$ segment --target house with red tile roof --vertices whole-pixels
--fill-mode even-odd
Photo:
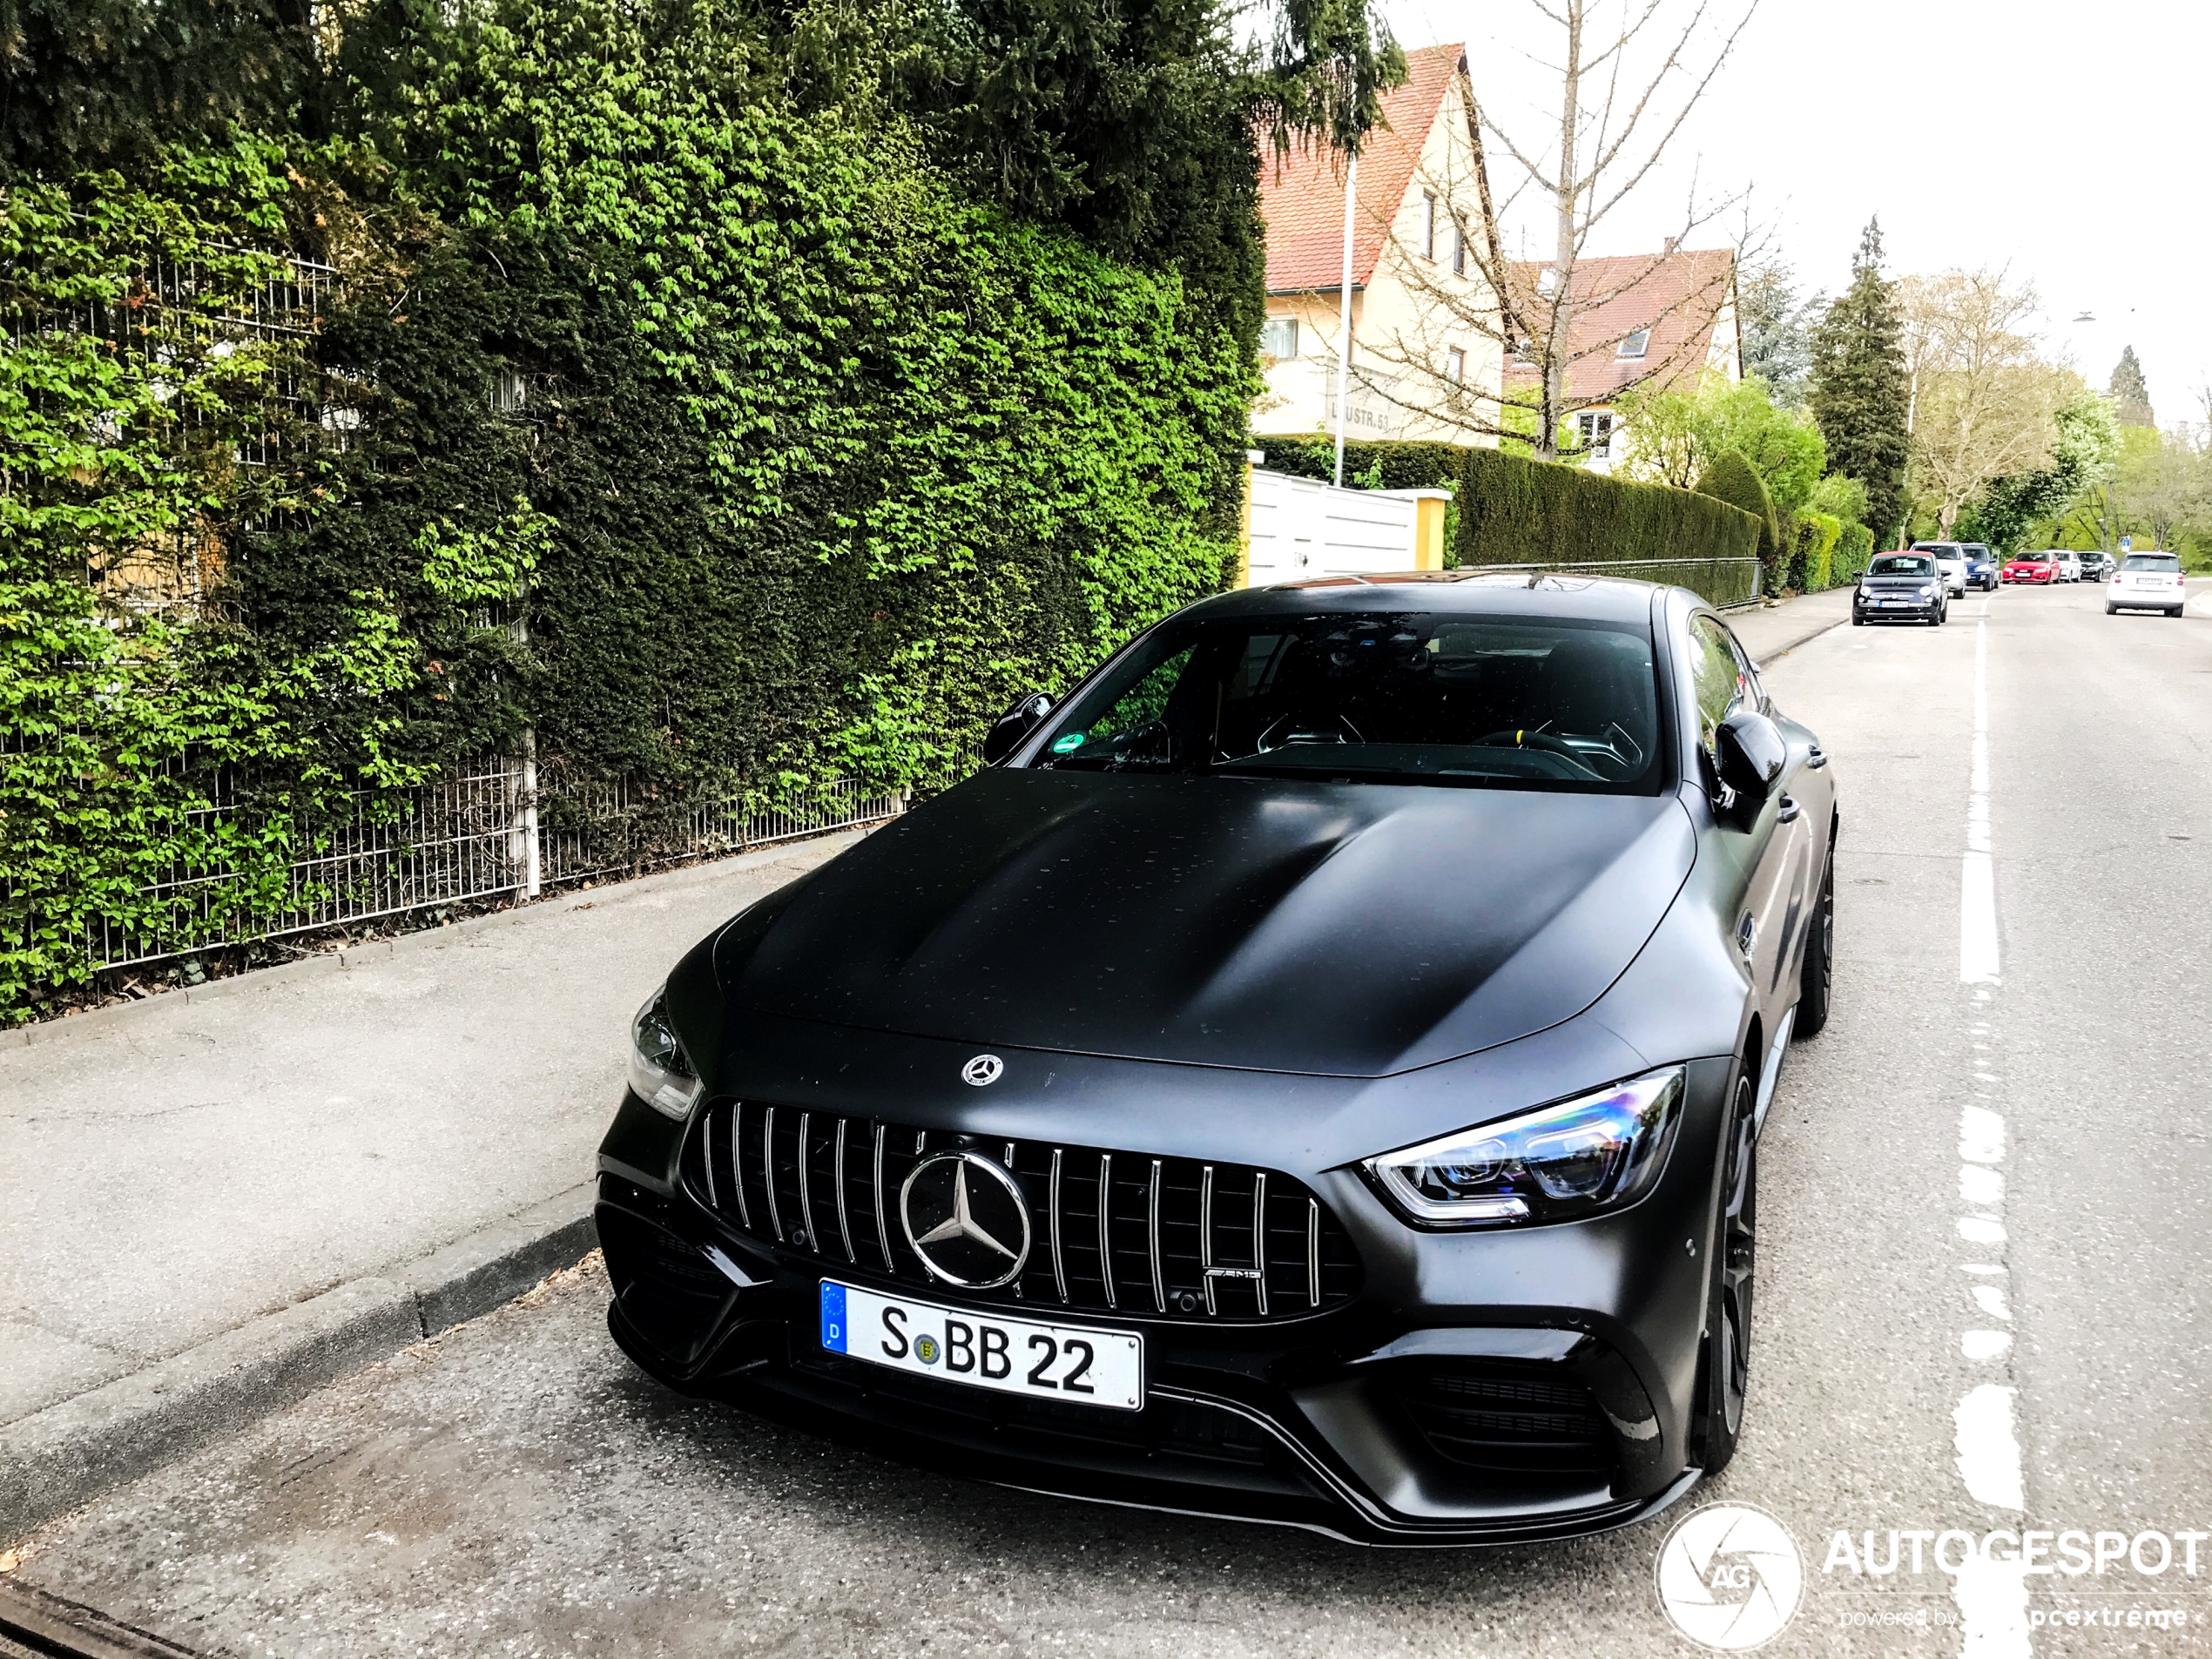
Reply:
[[[1494,297],[1461,233],[1480,225],[1476,152],[1468,131],[1465,52],[1460,45],[1438,45],[1407,53],[1408,79],[1383,98],[1383,119],[1358,158],[1351,268],[1351,391],[1346,399],[1345,435],[1356,438],[1430,438],[1470,443],[1487,442],[1436,416],[1442,401],[1480,400],[1494,422],[1503,358]],[[1347,158],[1322,146],[1263,161],[1260,206],[1266,228],[1267,319],[1261,344],[1266,388],[1253,411],[1253,431],[1269,435],[1333,431],[1344,260]]]
[[[1575,430],[1575,444],[1594,470],[1607,471],[1620,451],[1624,428],[1615,400],[1629,388],[1693,386],[1708,371],[1742,379],[1742,345],[1737,310],[1737,260],[1732,248],[1681,250],[1670,239],[1658,253],[1577,259],[1569,281],[1563,416]],[[1549,319],[1556,292],[1555,265],[1527,262],[1511,266],[1510,285],[1521,299],[1520,314],[1541,332]],[[1534,354],[1524,348],[1505,363],[1504,383],[1507,395],[1532,397],[1541,391],[1541,374]]]

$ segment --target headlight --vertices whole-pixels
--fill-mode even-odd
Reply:
[[[1568,1220],[1633,1202],[1655,1184],[1678,1123],[1684,1089],[1683,1072],[1678,1068],[1652,1073],[1582,1096],[1366,1161],[1365,1168],[1396,1207],[1418,1225],[1479,1227]]]
[[[1937,590],[1935,584],[1925,584],[1919,591],[1921,597],[1932,597],[1935,596]]]
[[[685,1119],[697,1102],[704,1088],[667,1014],[664,990],[656,992],[640,1009],[633,1023],[627,1079],[631,1090],[653,1108],[673,1118]]]

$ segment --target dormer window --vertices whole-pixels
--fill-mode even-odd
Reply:
[[[1622,340],[1616,350],[1616,357],[1622,359],[1642,359],[1647,355],[1650,331],[1647,328],[1634,332]]]
[[[1537,292],[1543,295],[1551,295],[1556,288],[1556,273],[1551,266],[1546,266],[1540,271],[1537,282]]]

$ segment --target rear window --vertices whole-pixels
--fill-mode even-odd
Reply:
[[[1886,556],[1874,559],[1867,568],[1867,575],[1879,577],[1925,577],[1935,574],[1935,561],[1930,556],[1907,554]]]
[[[2128,570],[2155,571],[2175,574],[2180,569],[2178,555],[2168,554],[2129,554],[2120,568]]]

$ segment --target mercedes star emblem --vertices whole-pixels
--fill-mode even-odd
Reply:
[[[982,1054],[971,1058],[961,1069],[962,1080],[972,1086],[983,1087],[995,1082],[1003,1073],[1004,1062],[999,1056],[990,1054]]]
[[[900,1217],[907,1242],[929,1273],[948,1284],[966,1289],[990,1289],[1012,1282],[1024,1265],[1032,1243],[1028,1203],[1010,1174],[987,1157],[970,1150],[944,1150],[924,1157],[906,1177],[900,1192]]]

